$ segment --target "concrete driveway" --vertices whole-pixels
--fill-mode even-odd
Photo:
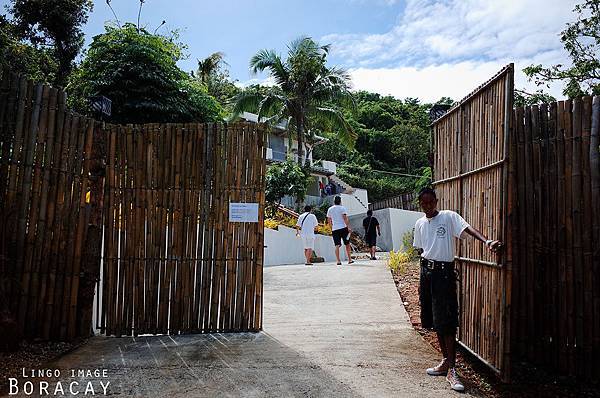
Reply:
[[[258,333],[142,337],[134,338],[93,338],[85,345],[48,367],[63,369],[61,378],[66,390],[70,382],[77,381],[81,396],[90,381],[97,395],[102,395],[100,381],[110,381],[107,395],[149,397],[434,397],[454,395],[443,377],[433,378],[426,375],[423,369],[438,362],[438,354],[411,328],[390,274],[382,261],[358,261],[354,265],[337,267],[332,262],[309,267],[302,265],[265,267],[264,276],[264,332]],[[109,378],[86,375],[70,379],[69,369],[106,369]],[[50,393],[58,379],[50,380]]]

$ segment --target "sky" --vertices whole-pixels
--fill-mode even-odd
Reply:
[[[433,102],[444,96],[459,100],[510,62],[515,62],[515,86],[533,92],[536,86],[527,80],[521,69],[531,64],[568,64],[568,58],[559,39],[559,34],[567,22],[574,20],[573,8],[577,0],[256,0],[252,1],[232,0],[145,0],[140,23],[152,32],[165,20],[165,24],[157,30],[165,35],[176,28],[180,33],[180,40],[188,46],[186,59],[178,63],[186,72],[196,68],[197,61],[216,51],[224,51],[231,75],[241,85],[268,81],[267,75],[252,75],[248,68],[249,59],[260,49],[273,49],[285,56],[287,42],[302,36],[309,36],[324,44],[332,44],[328,65],[344,66],[351,74],[355,90],[363,89],[402,99],[408,97],[419,98],[425,102]],[[116,19],[104,1],[95,1],[94,8],[84,29],[88,46],[92,37],[103,32],[105,23]],[[121,23],[137,21],[139,0],[112,0],[112,5]],[[561,84],[555,84],[545,89],[558,98],[563,98]]]

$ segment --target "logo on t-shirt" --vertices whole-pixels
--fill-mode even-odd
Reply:
[[[436,236],[441,239],[445,238],[446,234],[446,228],[444,225],[440,225],[436,230]]]

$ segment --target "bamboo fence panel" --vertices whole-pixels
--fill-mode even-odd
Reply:
[[[600,184],[599,133],[600,97],[585,97],[576,99],[515,109],[513,123],[517,144],[517,156],[513,158],[517,172],[514,199],[518,212],[518,224],[513,230],[518,242],[518,259],[515,263],[515,276],[513,280],[514,302],[512,309],[512,323],[513,355],[544,367],[559,374],[577,376],[586,379],[597,379],[600,375],[589,363],[600,348],[599,307],[600,285],[598,276],[600,237],[598,226],[600,222],[598,196]]]
[[[66,93],[41,84],[35,83],[4,69],[0,85],[0,213],[3,220],[2,241],[0,246],[1,298],[16,321],[19,335],[28,338],[70,340],[80,335],[88,335],[90,328],[81,328],[82,312],[80,285],[88,281],[81,279],[82,263],[86,260],[83,254],[91,243],[87,238],[89,213],[92,203],[87,201],[87,193],[90,186],[92,139],[97,128],[94,120],[75,115],[66,110]]]
[[[460,281],[459,298],[461,309],[459,335],[459,342],[504,378],[508,378],[510,370],[510,279],[512,264],[512,243],[509,238],[508,221],[504,215],[508,210],[508,184],[514,173],[509,173],[508,161],[513,85],[513,66],[509,65],[491,79],[461,101],[433,124],[434,179],[439,201],[439,208],[456,211],[475,227],[490,237],[504,241],[507,249],[505,256],[501,258],[485,249],[483,244],[467,239],[459,241],[457,245],[457,266]]]
[[[134,335],[148,333],[177,333],[232,331],[259,331],[263,322],[255,316],[262,306],[262,256],[256,255],[263,252],[262,218],[256,223],[229,223],[229,202],[259,203],[259,209],[264,207],[265,135],[264,129],[254,123],[226,124],[180,124],[113,126],[107,133],[107,183],[105,187],[105,235],[101,314],[99,321],[101,331],[110,335]]]

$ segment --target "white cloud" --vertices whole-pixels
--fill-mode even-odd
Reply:
[[[460,100],[481,84],[485,82],[509,62],[496,61],[482,62],[463,61],[458,63],[449,63],[419,67],[377,68],[356,68],[350,70],[355,90],[365,90],[379,93],[383,95],[390,95],[401,99],[409,97],[418,98],[425,102],[434,102],[445,96]],[[515,87],[531,92],[537,89],[533,83],[529,83],[520,69],[528,64],[515,64]],[[562,97],[560,85],[551,85],[546,91],[558,98]]]
[[[463,96],[509,62],[516,63],[516,86],[535,90],[534,85],[527,83],[520,70],[532,63],[552,64],[569,62],[559,40],[559,33],[574,17],[572,10],[578,0],[407,0],[406,6],[396,25],[387,32],[370,34],[331,34],[323,37],[321,41],[332,43],[332,57],[334,61],[339,60],[352,71],[356,88],[362,88],[403,97],[410,96],[433,100],[445,95],[458,99]],[[557,97],[561,96],[561,89],[555,86],[549,90]]]
[[[492,59],[508,57],[520,58],[533,56],[540,51],[560,47],[558,34],[573,17],[571,12],[577,0],[507,0],[503,1],[477,0],[408,0],[406,7],[396,26],[387,32],[374,34],[331,34],[324,37],[323,41],[334,43],[331,54],[339,56],[351,62],[358,62],[367,58],[374,64],[392,61],[408,61],[412,64],[426,64],[437,61],[461,61],[467,58],[480,58]]]

